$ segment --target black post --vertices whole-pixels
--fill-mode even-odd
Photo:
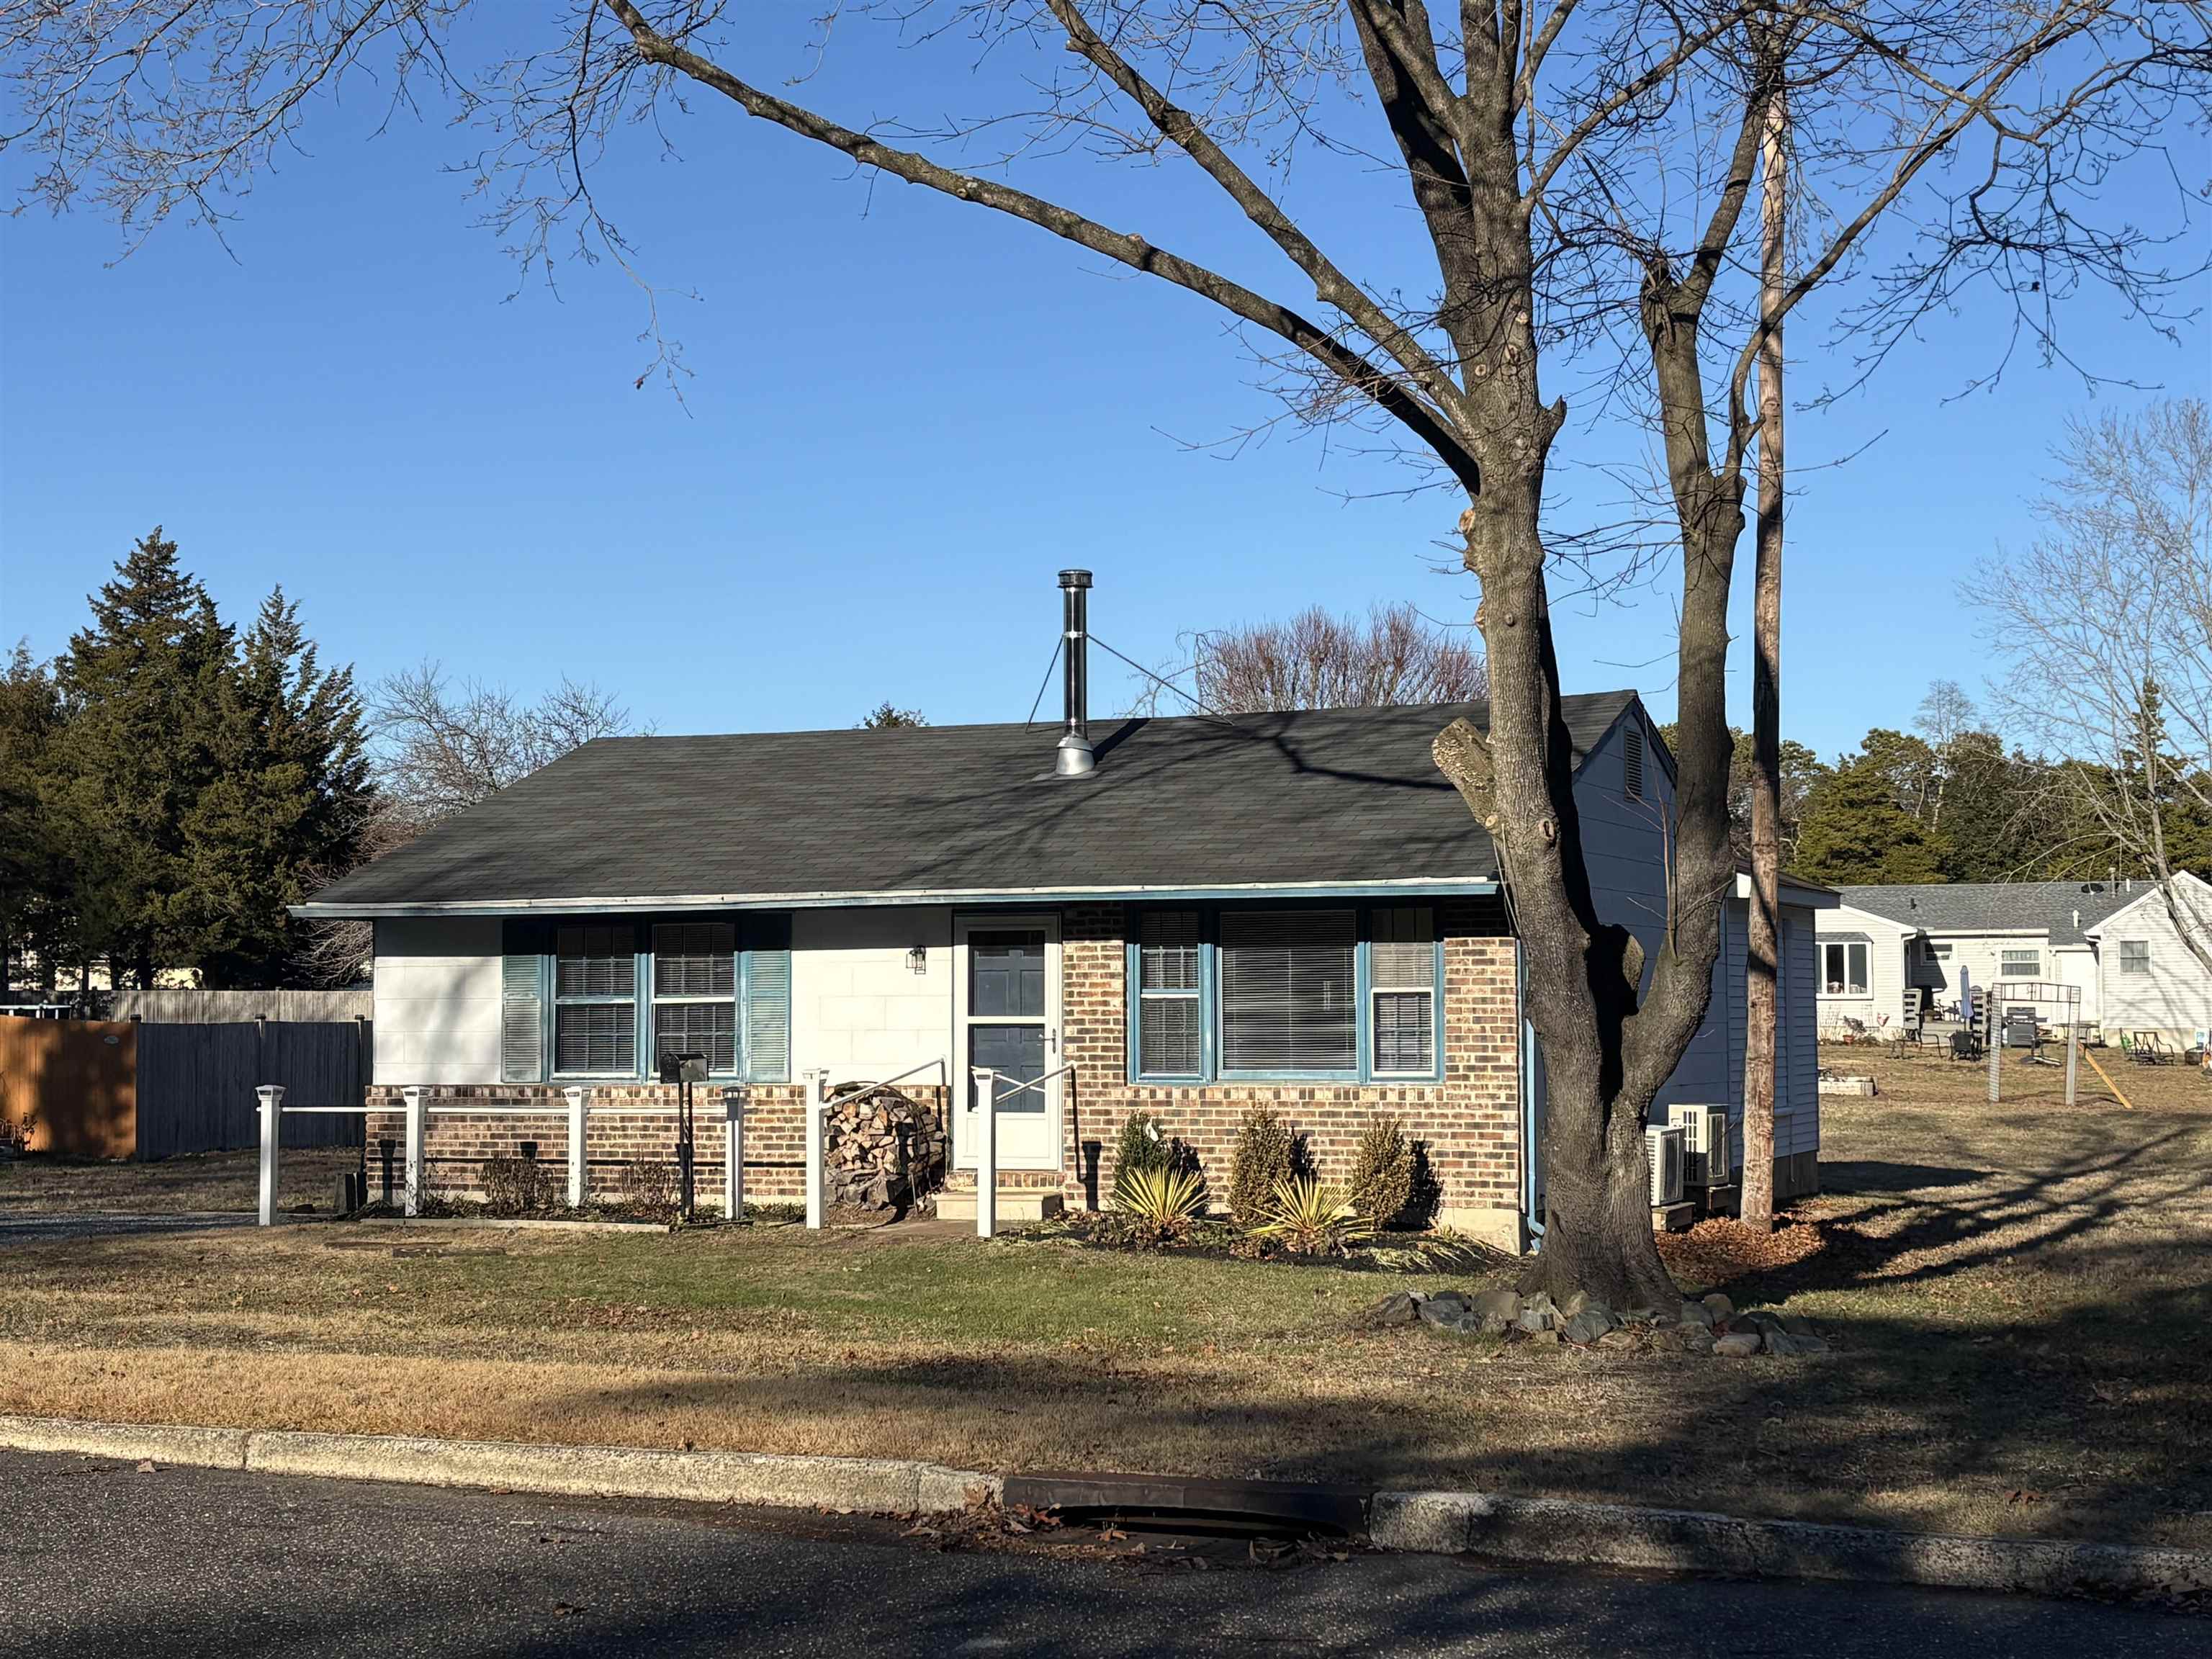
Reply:
[[[381,1168],[381,1204],[388,1209],[394,1203],[396,1141],[391,1137],[382,1137],[379,1142]]]
[[[1095,1213],[1100,1210],[1098,1176],[1099,1166],[1103,1152],[1103,1142],[1097,1140],[1085,1140],[1080,1146],[1083,1160],[1082,1183],[1084,1187],[1087,1208]]]
[[[687,1225],[694,1219],[695,1195],[695,1151],[691,1083],[687,1077],[679,1085],[679,1128],[678,1148],[679,1177],[679,1215]]]

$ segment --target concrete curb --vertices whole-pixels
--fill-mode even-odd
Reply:
[[[962,1510],[976,1493],[996,1502],[1004,1488],[1000,1477],[915,1461],[445,1440],[414,1437],[103,1424],[48,1419],[0,1417],[0,1447],[295,1475],[502,1489],[557,1494],[899,1514]]]
[[[105,1424],[54,1419],[0,1415],[0,1447],[27,1452],[76,1453],[123,1460],[240,1470],[246,1467],[247,1431],[179,1425]]]
[[[1376,1547],[1395,1551],[1472,1554],[1504,1560],[1768,1577],[1904,1583],[1940,1588],[2212,1606],[2212,1553],[2072,1541],[1916,1534],[1883,1529],[1456,1492],[1382,1492],[1370,1502],[1370,1534]]]
[[[1366,1500],[1366,1535],[1382,1551],[1473,1555],[1528,1564],[1914,1585],[2066,1598],[2084,1597],[2212,1608],[2212,1553],[2074,1541],[1948,1535],[1463,1492],[1382,1492]],[[586,1496],[894,1514],[960,1511],[979,1497],[995,1502],[1057,1477],[1002,1477],[915,1461],[562,1445],[106,1423],[0,1415],[0,1449],[270,1473]],[[1284,1483],[1234,1483],[1280,1487],[1280,1498],[1346,1492]]]

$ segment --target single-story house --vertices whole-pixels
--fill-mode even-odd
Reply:
[[[1843,886],[1840,904],[1819,915],[1820,1023],[1823,1035],[1834,1035],[1855,1021],[1872,1036],[1894,1035],[1914,1018],[1953,1010],[1963,988],[2035,985],[2070,987],[2078,993],[2081,1022],[2115,1039],[2121,1031],[2151,1030],[2183,1045],[2212,1024],[2212,981],[2183,943],[2154,884],[2122,880]],[[2212,890],[2193,875],[2183,874],[2184,898],[2212,914]],[[2053,1024],[2064,1016],[2061,997],[2047,993],[2037,999],[2038,1009]]]
[[[745,1091],[747,1192],[786,1199],[801,1191],[803,1078],[823,1070],[830,1088],[886,1079],[950,1123],[946,1208],[973,1201],[974,1066],[994,1067],[1012,1095],[996,1116],[1000,1189],[1019,1206],[1111,1194],[1115,1137],[1131,1110],[1152,1111],[1222,1190],[1240,1117],[1264,1102],[1306,1134],[1322,1174],[1341,1178],[1372,1115],[1394,1114],[1425,1147],[1443,1221],[1517,1249],[1541,1216],[1542,1083],[1521,1005],[1520,954],[1492,842],[1431,762],[1431,739],[1455,715],[1484,720],[1481,704],[1090,721],[1086,714],[1084,573],[1063,573],[1068,700],[1062,723],[598,739],[319,893],[299,914],[374,922],[374,1138],[398,1134],[402,1089],[428,1092],[430,1163],[463,1166],[530,1139],[556,1151],[564,1085],[629,1111],[591,1118],[588,1158],[614,1162],[669,1146],[673,1088],[655,1081],[661,1051],[702,1050],[715,1082]],[[1589,864],[1607,913],[1639,933],[1654,958],[1666,919],[1672,762],[1633,691],[1566,698]],[[1789,894],[1786,1192],[1810,1188],[1818,1130],[1810,976],[1817,889]],[[1715,1007],[1668,1097],[1741,1108],[1741,896],[1735,898]],[[720,1112],[702,1112],[699,1158],[709,1168],[723,1155]],[[545,1121],[513,1115],[515,1104],[543,1103]]]

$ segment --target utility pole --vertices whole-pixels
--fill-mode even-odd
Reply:
[[[1760,342],[1758,356],[1759,426],[1753,617],[1753,774],[1751,805],[1751,891],[1747,948],[1747,1021],[1744,1066],[1744,1165],[1740,1183],[1741,1224],[1759,1233],[1771,1232],[1773,1218],[1774,1135],[1779,1001],[1780,744],[1779,673],[1784,500],[1783,303],[1788,116],[1778,64],[1776,83],[1765,112],[1761,146]]]

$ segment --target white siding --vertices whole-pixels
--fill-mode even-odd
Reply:
[[[2212,981],[2183,940],[2154,889],[2139,902],[2101,922],[2092,935],[2098,945],[2100,1019],[2107,1036],[2140,1030],[2158,1030],[2170,1041],[2186,1043],[2198,1030],[2212,1030]],[[2122,943],[2140,940],[2148,945],[2148,973],[2133,975],[2121,972]],[[2212,900],[2200,884],[2190,890],[2185,899],[2203,912],[2212,913]]]
[[[831,1084],[891,1077],[928,1060],[950,1061],[953,1012],[950,911],[934,908],[798,911],[793,921],[793,1076],[819,1066],[832,1071]],[[927,951],[927,970],[916,974],[909,965],[908,952],[918,945]]]
[[[410,918],[378,921],[374,927],[374,1081],[381,1085],[496,1084],[500,1077],[501,924],[496,918]]]
[[[1962,973],[1970,974],[1972,986],[1982,988],[1997,988],[2001,1002],[2002,996],[2002,955],[2004,951],[2034,950],[2039,957],[2035,981],[2056,981],[2059,977],[2059,964],[2052,951],[2047,930],[1968,933],[1930,933],[1931,944],[1949,944],[1952,954],[1945,963],[1945,995],[1955,998]],[[2057,1016],[2057,1004],[2041,1005],[2046,1018]]]
[[[1859,1020],[1871,1035],[1895,1035],[1904,1013],[1907,942],[1913,929],[1847,904],[1807,913],[1813,921],[1815,938],[1804,942],[1808,986],[1815,999],[1817,1030],[1832,1035],[1843,1031],[1846,1018]],[[1869,985],[1864,995],[1830,994],[1821,974],[1819,941],[1865,939],[1869,945]]]
[[[2081,993],[2078,1019],[2094,1026],[2101,1020],[2101,1004],[2098,957],[2093,946],[2081,945],[2056,949],[2051,953],[2057,969],[2048,976],[2076,988]],[[2055,1021],[2059,1016],[2055,1007],[2045,1017]]]

